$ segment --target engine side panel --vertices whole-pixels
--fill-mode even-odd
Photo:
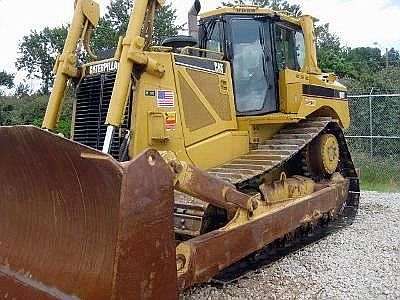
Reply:
[[[318,111],[322,111],[316,114],[322,117],[331,117],[339,120],[343,128],[348,128],[350,124],[350,116],[349,107],[347,99],[347,89],[335,80],[337,78],[327,74],[318,75],[314,74],[309,74],[286,69],[279,74],[280,98],[280,108],[282,113],[289,114],[296,114],[300,118],[304,118]]]
[[[227,62],[213,60],[181,55],[174,55],[175,70],[181,113],[184,117],[182,123],[184,131],[185,141],[185,146],[190,146],[209,137],[228,130],[237,130],[236,116],[230,67]]]
[[[229,161],[249,151],[249,142],[248,133],[238,131],[230,69],[229,63],[224,62],[167,53],[148,53],[166,67],[166,74],[161,79],[143,72],[137,85],[132,118],[132,131],[135,137],[130,150],[131,158],[147,148],[155,148],[160,151],[174,151],[179,159],[193,164],[203,169],[211,168]],[[221,149],[229,149],[229,151],[221,151]]]
[[[173,62],[171,53],[149,53],[150,56],[163,64],[166,70],[165,75],[161,78],[153,76],[147,73],[143,73],[136,85],[135,95],[133,103],[133,110],[131,122],[132,125],[131,130],[133,134],[133,141],[130,146],[130,157],[134,157],[147,148],[154,148],[160,151],[173,151],[180,160],[191,162],[186,152],[183,134],[183,130],[175,79]]]

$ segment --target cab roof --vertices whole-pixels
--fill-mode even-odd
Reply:
[[[287,12],[279,11],[274,11],[270,9],[266,8],[262,8],[257,6],[251,6],[247,5],[247,6],[222,7],[200,14],[200,18],[203,19],[211,17],[224,15],[228,14],[255,15],[264,15],[273,17],[274,16],[279,16],[281,19],[293,24],[300,25],[301,18],[294,17],[290,16]]]

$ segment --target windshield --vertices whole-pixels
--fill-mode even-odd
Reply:
[[[237,110],[240,113],[250,112],[263,110],[267,94],[268,84],[265,67],[265,59],[263,33],[263,23],[254,19],[233,19],[231,24],[232,30],[233,56],[233,74],[235,86],[235,94]]]

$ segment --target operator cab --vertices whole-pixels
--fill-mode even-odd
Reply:
[[[220,14],[205,16],[200,20],[199,35],[199,44],[200,48],[223,53],[224,59],[230,62],[232,67],[236,107],[238,116],[262,115],[279,111],[279,72],[287,68],[299,72],[304,65],[305,55],[305,41],[301,27],[292,23],[277,15],[255,14],[242,13],[234,14],[228,8]]]

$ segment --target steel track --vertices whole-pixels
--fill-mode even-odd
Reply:
[[[219,167],[209,170],[210,174],[232,183],[240,190],[245,192],[258,190],[264,176],[270,174],[275,170],[283,169],[290,165],[301,164],[299,157],[309,144],[319,136],[324,133],[333,133],[337,137],[340,144],[341,152],[340,173],[350,180],[349,198],[346,202],[344,209],[348,210],[354,208],[355,212],[358,208],[359,196],[359,180],[349,151],[346,143],[344,135],[339,125],[338,121],[325,117],[319,117],[305,120],[298,123],[289,125],[281,130],[271,139],[260,145],[257,150],[254,150],[243,156]],[[207,225],[210,221],[207,210],[210,211],[210,206],[200,200],[180,194],[178,194],[175,201],[175,231],[179,234],[195,237],[201,234],[207,219]],[[304,165],[299,168],[304,170]]]
[[[216,276],[212,281],[215,285],[225,285],[239,280],[247,275],[248,273],[283,259],[288,254],[300,251],[305,247],[317,243],[331,235],[353,224],[356,217],[359,205],[360,196],[359,179],[355,168],[343,133],[337,122],[330,122],[319,134],[328,133],[335,134],[339,141],[341,153],[340,172],[343,176],[350,180],[349,195],[342,208],[337,215],[332,218],[327,215],[320,219],[317,224],[310,225],[305,228],[299,228],[294,232],[288,234],[280,240],[276,241],[254,254],[229,267]]]
[[[353,224],[355,220],[356,214],[354,210],[346,210],[334,220],[322,221],[322,220],[317,224],[310,226],[306,229],[299,229],[293,234],[287,235],[280,240],[274,242],[258,252],[254,253],[224,270],[211,280],[211,283],[219,287],[236,282],[247,277],[249,273],[256,271],[263,267],[269,266],[273,263],[278,263],[288,255],[300,252],[305,247],[314,245],[325,239],[329,236]],[[290,237],[294,235],[294,239]]]

